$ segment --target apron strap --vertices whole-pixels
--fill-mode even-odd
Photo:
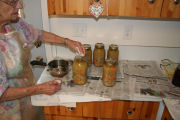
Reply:
[[[16,30],[11,23],[8,25],[11,31],[16,31]]]

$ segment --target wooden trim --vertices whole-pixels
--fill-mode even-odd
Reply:
[[[161,120],[173,120],[167,108],[168,107],[165,107],[163,113]]]
[[[155,120],[158,112],[158,110],[160,103],[158,102],[143,102],[142,108],[141,111],[140,119],[145,120]]]

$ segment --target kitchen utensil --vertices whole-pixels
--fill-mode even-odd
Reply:
[[[165,60],[161,60],[161,64],[160,65],[161,69],[163,69],[169,78],[170,79],[172,80],[174,73],[175,69],[176,71],[176,66],[174,62],[172,60],[168,59],[163,59]]]
[[[89,76],[87,76],[88,79],[95,80],[100,80],[101,77]]]
[[[69,69],[69,65],[72,65],[72,61],[71,60],[57,59],[58,60],[54,60],[50,61],[47,65],[45,62],[41,61],[35,61],[35,60],[30,63],[32,66],[36,65],[43,66],[48,66],[48,70],[52,76],[57,77],[62,77],[68,73]]]
[[[51,75],[57,77],[62,77],[68,73],[68,61],[64,60],[53,60],[49,62],[48,65],[50,72]]]

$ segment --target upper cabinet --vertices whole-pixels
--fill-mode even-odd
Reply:
[[[164,0],[162,10],[161,17],[166,18],[180,18],[180,0]]]
[[[47,0],[48,4],[48,11],[49,15],[90,15],[89,8],[90,5],[92,4],[96,4],[100,2],[100,3],[104,5],[104,10],[102,14],[102,15],[107,16],[105,15],[112,16],[125,16],[144,17],[150,17],[169,18],[180,18],[180,0],[99,0],[99,2],[98,2],[94,2],[98,0]]]
[[[99,3],[94,1],[95,0],[47,0],[48,2],[48,14],[51,15],[90,15],[89,8],[89,7],[91,4],[95,4]],[[106,15],[107,13],[106,8],[107,10],[106,1],[107,0],[102,0],[100,1],[104,6],[104,10],[102,14],[102,15]]]
[[[109,0],[109,8],[108,12],[109,16],[129,16],[152,17],[160,17],[161,9],[163,1],[164,0],[153,0],[155,1],[151,0]]]

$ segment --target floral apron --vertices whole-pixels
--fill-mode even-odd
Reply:
[[[22,39],[25,39],[23,34],[20,32],[15,31],[2,35],[1,33],[0,38],[1,58],[2,56],[5,64],[6,64],[7,70],[7,78],[9,85],[9,87],[22,87],[31,86],[35,84],[34,78],[30,64],[29,65],[31,55],[30,50],[23,41],[25,41]],[[24,97],[24,98],[8,101],[7,101],[0,103],[0,120],[34,120],[33,118],[35,115],[35,110],[32,106],[30,101],[30,97]]]

